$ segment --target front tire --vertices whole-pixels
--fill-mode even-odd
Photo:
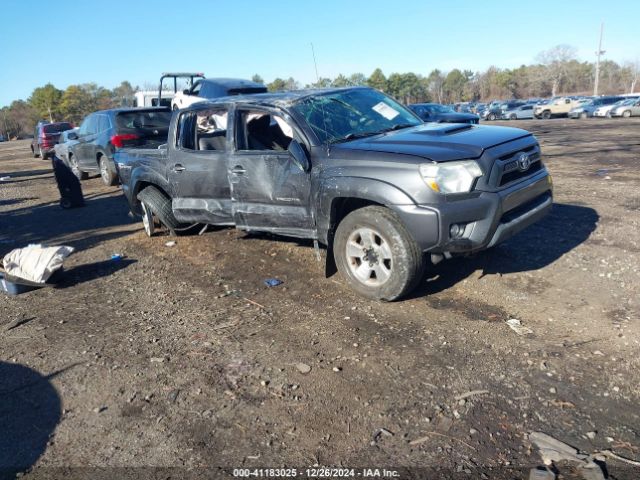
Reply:
[[[517,115],[513,114],[508,118],[511,120],[517,120]]]
[[[487,120],[492,121],[496,120],[496,115],[494,114],[489,114],[487,118]]]
[[[424,268],[423,255],[419,247],[396,214],[387,208],[379,206],[370,206],[353,211],[344,218],[337,227],[333,244],[333,252],[337,267],[341,274],[355,291],[368,298],[380,300],[393,301],[412,291],[423,276]]]
[[[551,118],[551,112],[549,111],[544,111],[542,114],[542,119],[547,120]]]
[[[108,186],[112,186],[116,185],[117,181],[117,176],[110,164],[111,163],[105,154],[99,157],[99,163],[100,175],[102,180],[104,184]]]

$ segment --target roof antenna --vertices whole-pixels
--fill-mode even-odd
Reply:
[[[326,118],[324,106],[321,102],[320,104],[321,108],[323,117],[324,130],[327,137],[327,157],[330,153],[330,144],[328,140],[328,134]],[[312,42],[310,43],[315,70],[318,89],[320,86],[320,79],[318,71],[315,53],[314,46]]]

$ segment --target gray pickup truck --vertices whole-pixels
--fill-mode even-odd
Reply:
[[[229,97],[197,104],[173,114],[166,144],[157,149],[121,149],[114,155],[123,190],[133,212],[142,215],[146,233],[151,236],[161,223],[171,231],[193,223],[234,226],[245,231],[265,231],[293,237],[313,239],[327,246],[327,272],[337,269],[357,292],[372,299],[394,300],[408,293],[421,280],[427,260],[435,263],[449,257],[490,248],[543,217],[552,207],[552,181],[541,160],[540,148],[534,136],[521,129],[460,124],[425,124],[406,108],[379,91],[362,87]]]

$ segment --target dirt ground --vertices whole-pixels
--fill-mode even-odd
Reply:
[[[104,187],[98,177],[82,183],[87,202],[85,209],[61,210],[49,162],[31,158],[28,141],[0,143],[0,177],[11,177],[0,182],[0,255],[33,242],[73,245],[77,250],[67,261],[59,288],[45,288],[17,296],[0,295],[0,470],[9,479],[12,471],[27,470],[24,478],[93,478],[101,471],[109,478],[162,474],[157,478],[233,475],[233,468],[295,467],[306,478],[308,467],[325,466],[357,468],[398,469],[402,478],[528,478],[529,468],[542,464],[537,449],[528,442],[528,433],[540,430],[587,453],[609,450],[625,458],[640,460],[640,233],[640,120],[603,120],[502,122],[531,130],[539,137],[547,167],[553,175],[556,201],[552,214],[502,245],[471,258],[454,259],[430,268],[425,280],[410,298],[390,304],[361,299],[337,276],[326,279],[310,243],[221,229],[194,236],[147,238],[116,187]],[[638,468],[608,457],[605,469],[609,479],[640,479]],[[505,322],[514,317],[533,332],[520,337]],[[560,463],[561,478],[579,478],[572,464]],[[265,278],[280,278],[284,284],[268,289]],[[112,262],[114,252],[125,258]]]

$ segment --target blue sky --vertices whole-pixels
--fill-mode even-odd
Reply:
[[[175,0],[85,0],[2,0],[0,8],[0,108],[15,99],[26,99],[34,88],[50,82],[62,90],[71,84],[94,82],[111,89],[125,79],[139,86],[155,84],[163,71],[203,71],[208,77],[223,76],[249,78],[257,72],[268,82],[277,76],[294,78],[304,84],[316,80],[310,44],[314,44],[320,75],[327,77],[358,72],[368,75],[378,66],[386,73],[411,71],[427,75],[433,68],[482,70],[489,66],[514,67],[532,62],[539,52],[559,44],[576,46],[580,60],[593,60],[601,21],[605,21],[604,57],[620,62],[640,59],[640,0],[554,0],[439,0],[435,1],[325,0],[315,1],[241,0],[180,2]]]

